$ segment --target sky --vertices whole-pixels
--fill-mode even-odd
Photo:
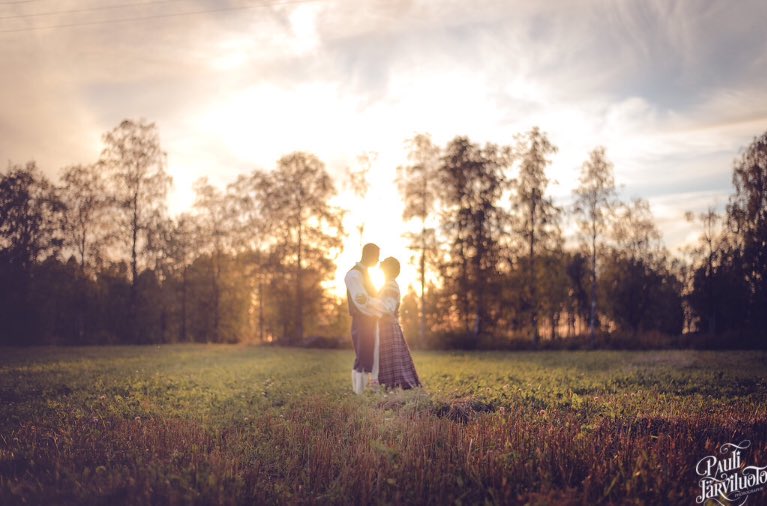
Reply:
[[[342,289],[342,276],[358,257],[361,242],[380,243],[383,256],[396,255],[403,263],[404,286],[416,277],[402,235],[408,228],[401,220],[402,203],[394,181],[396,167],[406,161],[405,140],[423,131],[442,147],[456,135],[467,135],[475,142],[513,143],[514,135],[537,125],[558,148],[548,173],[554,182],[549,191],[559,205],[568,205],[583,162],[594,147],[605,145],[622,198],[647,198],[667,246],[672,252],[694,241],[700,232],[684,220],[685,211],[701,212],[711,205],[723,210],[731,191],[732,162],[754,137],[767,130],[767,3],[762,0],[636,0],[467,1],[230,0],[0,0],[0,157],[15,164],[33,160],[54,180],[65,166],[98,160],[102,135],[128,117],[156,122],[174,186],[168,200],[171,213],[186,211],[194,203],[193,182],[203,176],[221,187],[253,169],[272,169],[280,157],[294,151],[309,151],[320,157],[337,180],[340,196],[336,203],[348,209],[346,249],[338,260],[337,290]],[[369,159],[369,191],[365,199],[353,196],[344,175],[365,166],[360,157]]]

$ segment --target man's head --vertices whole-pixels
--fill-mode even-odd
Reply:
[[[387,281],[393,280],[397,278],[400,273],[400,264],[398,260],[393,257],[388,257],[382,261],[380,267],[384,274]]]
[[[375,244],[371,243],[368,243],[363,246],[361,262],[360,263],[366,267],[373,267],[378,264],[380,252],[380,248]]]

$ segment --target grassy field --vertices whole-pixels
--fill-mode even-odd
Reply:
[[[752,441],[744,460],[750,465],[767,465],[767,353],[680,351],[648,352],[414,352],[414,359],[425,388],[418,391],[352,395],[350,376],[352,351],[235,346],[178,345],[155,347],[55,348],[0,348],[0,504],[338,504],[401,503],[462,504],[694,504],[700,490],[694,464],[726,442]],[[767,491],[749,495],[749,504],[767,504]]]

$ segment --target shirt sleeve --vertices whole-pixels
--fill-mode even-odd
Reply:
[[[380,317],[382,312],[379,301],[368,295],[363,286],[362,277],[361,273],[355,269],[351,269],[345,276],[345,284],[351,296],[352,302],[359,311],[368,316]]]
[[[371,297],[368,302],[369,306],[378,313],[377,316],[381,316],[385,314],[389,315],[393,315],[396,308],[396,303],[392,299],[387,297],[379,298],[375,298]]]

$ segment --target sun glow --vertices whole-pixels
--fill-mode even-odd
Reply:
[[[343,250],[336,260],[337,268],[334,283],[331,289],[337,297],[344,297],[346,292],[344,277],[360,258],[363,244],[370,242],[375,243],[381,248],[380,260],[392,256],[400,262],[401,272],[397,280],[404,296],[410,286],[416,286],[417,272],[410,260],[414,253],[408,247],[408,242],[404,235],[408,232],[408,225],[402,221],[403,202],[395,182],[396,166],[403,162],[382,152],[371,165],[368,175],[369,190],[364,198],[354,194],[351,190],[343,190],[335,200],[335,205],[345,210]],[[370,270],[372,280],[378,289],[384,284],[383,273],[377,267]],[[337,181],[340,188],[343,181]]]
[[[616,171],[616,180],[634,186],[643,184],[656,160],[651,153],[671,154],[686,150],[687,131],[680,140],[657,128],[664,115],[645,99],[630,97],[613,102],[599,97],[573,103],[559,85],[532,77],[530,72],[521,72],[496,91],[495,78],[436,59],[428,65],[398,67],[388,74],[378,100],[357,89],[354,82],[318,73],[315,77],[284,81],[263,76],[241,79],[250,68],[265,65],[268,70],[277,61],[323,53],[325,41],[317,23],[324,11],[321,5],[307,4],[285,9],[287,21],[268,36],[255,33],[228,35],[204,53],[226,92],[211,93],[188,115],[186,127],[173,133],[170,152],[176,153],[170,168],[176,182],[171,207],[178,210],[190,207],[194,203],[193,180],[202,175],[210,175],[212,183],[221,187],[241,173],[257,168],[270,169],[281,156],[296,151],[312,152],[324,161],[340,193],[333,203],[345,211],[343,245],[336,259],[336,274],[323,285],[336,297],[345,297],[344,275],[359,260],[363,243],[372,242],[381,246],[381,260],[391,255],[399,260],[402,272],[397,280],[404,295],[410,287],[420,292],[418,269],[405,236],[411,225],[402,221],[403,201],[395,183],[396,167],[406,162],[405,140],[417,132],[430,132],[436,144],[443,146],[455,135],[466,135],[476,142],[514,143],[514,136],[537,124],[559,149],[547,174],[553,180],[548,191],[560,205],[568,205],[579,176],[580,166],[596,144],[605,144]],[[359,152],[376,152],[369,168],[369,192],[361,197],[345,187],[345,169]],[[679,205],[668,204],[667,216],[680,215]],[[372,274],[378,286],[383,280],[377,269]],[[567,224],[568,239],[573,237],[573,227]],[[499,108],[499,100],[508,105]]]
[[[384,273],[378,265],[376,267],[369,269],[370,279],[378,292],[382,288],[385,281]]]

